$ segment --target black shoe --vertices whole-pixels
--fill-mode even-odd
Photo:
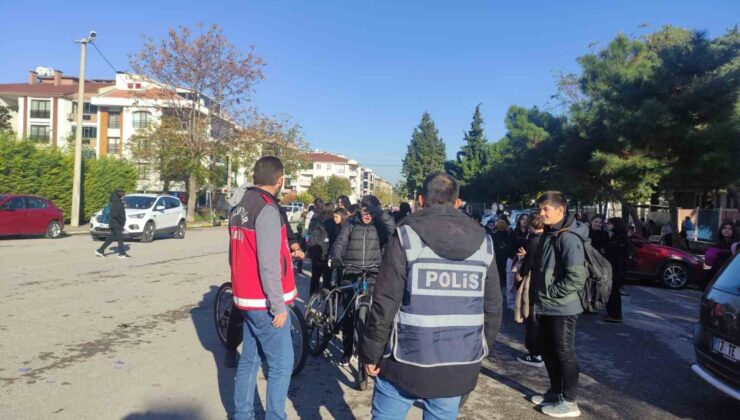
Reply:
[[[536,367],[543,367],[544,363],[542,360],[541,356],[537,355],[533,355],[529,353],[525,354],[517,357],[517,360],[521,363],[531,366]]]
[[[346,367],[350,365],[351,357],[349,356],[343,356],[340,362],[339,363],[340,366]]]
[[[606,316],[603,320],[604,322],[609,323],[622,323],[622,319],[620,318],[615,318],[610,316]]]

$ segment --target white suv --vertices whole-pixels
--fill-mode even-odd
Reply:
[[[151,242],[157,233],[172,234],[176,238],[181,239],[185,237],[186,223],[186,210],[179,199],[170,195],[144,194],[132,194],[124,196],[126,219],[123,232],[125,238],[137,238],[142,242]],[[90,232],[93,238],[104,238],[110,235],[109,224],[101,222],[102,210],[94,214],[90,222]]]

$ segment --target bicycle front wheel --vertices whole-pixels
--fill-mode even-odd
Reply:
[[[303,313],[294,305],[290,307],[291,335],[293,344],[294,356],[294,362],[292,376],[297,375],[305,365],[308,353],[307,333]]]
[[[241,330],[240,325],[235,327],[234,322],[241,321],[233,318],[241,315],[236,313],[233,302],[232,282],[226,282],[220,286],[217,292],[214,304],[214,319],[218,338],[222,343],[228,347],[232,347],[236,348],[241,342]],[[230,342],[235,341],[234,345]],[[235,328],[239,329],[236,332]]]
[[[308,352],[315,356],[322,354],[327,347],[330,340],[333,334],[333,327],[330,320],[330,309],[328,304],[329,290],[323,289],[312,295],[306,305],[305,321]]]

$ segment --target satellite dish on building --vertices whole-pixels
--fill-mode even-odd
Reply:
[[[54,69],[49,67],[45,67],[39,66],[35,70],[39,77],[52,77],[54,74]]]

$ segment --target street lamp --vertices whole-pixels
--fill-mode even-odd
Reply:
[[[88,38],[84,38],[73,42],[79,43],[81,47],[78,96],[76,120],[76,133],[74,155],[73,190],[72,194],[71,225],[77,228],[80,224],[81,190],[82,170],[82,128],[83,118],[85,81],[84,77],[86,57],[86,45],[93,42],[96,37],[96,31],[90,31]]]

